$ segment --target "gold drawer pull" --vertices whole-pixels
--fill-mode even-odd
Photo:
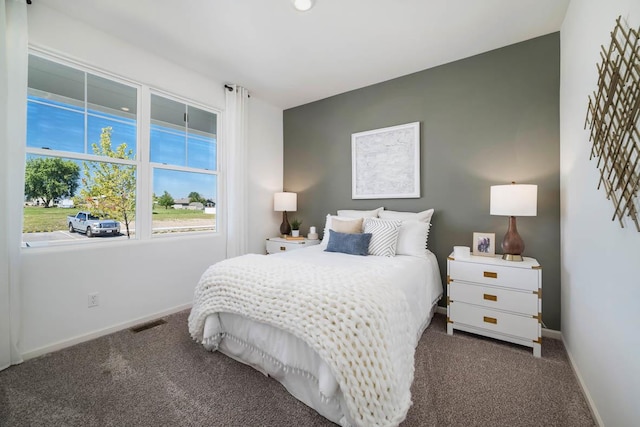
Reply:
[[[491,278],[497,278],[497,273],[495,272],[489,272],[485,271],[484,273],[484,277]]]
[[[483,297],[486,300],[497,302],[497,297],[496,295],[484,294]]]
[[[484,322],[493,324],[497,324],[497,319],[495,318],[484,316],[483,318]]]
[[[281,246],[280,249],[280,251],[285,251],[286,249],[286,247],[285,246]]]

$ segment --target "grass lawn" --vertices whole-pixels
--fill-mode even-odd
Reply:
[[[73,209],[51,208],[35,207],[25,206],[23,218],[24,219],[23,230],[24,233],[35,232],[47,232],[67,229],[67,215],[75,215],[78,211]]]
[[[80,209],[66,209],[54,207],[49,208],[26,206],[24,209],[24,220],[23,233],[38,232],[47,232],[61,230],[66,230],[68,226],[67,220],[67,216],[74,216]],[[206,214],[202,211],[182,209],[170,209],[158,208],[153,210],[153,221],[183,221],[191,219],[211,219],[215,217],[210,214]]]
[[[177,220],[200,219],[211,219],[213,216],[210,214],[206,214],[202,211],[197,210],[177,209],[172,209],[174,208],[166,209],[161,207],[153,210],[153,215],[152,220]]]

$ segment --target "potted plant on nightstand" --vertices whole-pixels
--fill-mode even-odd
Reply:
[[[296,219],[298,218],[295,218],[291,221],[292,237],[298,237],[299,235],[299,229],[302,222],[303,221]]]

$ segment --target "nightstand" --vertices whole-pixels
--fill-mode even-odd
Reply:
[[[452,253],[447,259],[447,332],[450,336],[456,329],[531,347],[535,357],[541,357],[542,287],[542,268],[534,258],[524,257],[523,262],[503,261],[500,255],[494,257],[472,256],[464,258],[454,258]]]
[[[312,240],[305,238],[301,240],[288,240],[284,238],[278,237],[274,237],[266,240],[266,251],[268,254],[272,254],[281,252],[294,250],[320,244],[320,239]]]

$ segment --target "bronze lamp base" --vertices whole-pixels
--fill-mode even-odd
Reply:
[[[501,246],[504,254],[502,257],[503,260],[520,262],[523,261],[522,253],[524,250],[525,245],[517,230],[516,221],[516,216],[509,216],[509,228],[503,239]]]
[[[283,219],[282,223],[280,227],[280,232],[283,236],[291,234],[291,227],[288,221],[287,215],[287,211],[283,211]]]

